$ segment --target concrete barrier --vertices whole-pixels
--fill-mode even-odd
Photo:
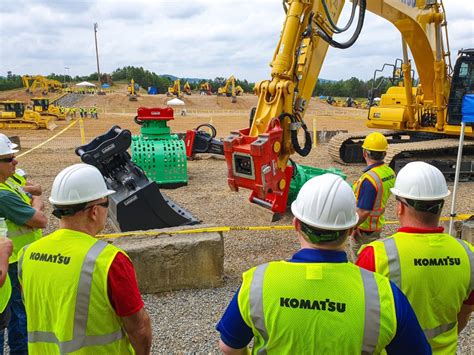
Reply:
[[[175,290],[194,288],[209,288],[223,286],[223,271],[224,253],[223,238],[222,233],[213,233],[204,233],[169,235],[126,237],[113,240],[113,244],[122,249],[129,255],[135,267],[139,287],[142,293],[156,293]],[[179,230],[179,228],[162,229],[158,232],[166,231]]]

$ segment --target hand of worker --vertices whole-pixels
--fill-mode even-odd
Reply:
[[[41,197],[32,195],[31,205],[32,207],[40,211],[43,211],[44,209],[44,203]]]

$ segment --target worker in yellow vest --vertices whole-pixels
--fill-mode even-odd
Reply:
[[[384,159],[388,146],[387,138],[379,132],[373,132],[366,137],[362,146],[363,156],[368,166],[363,171],[362,175],[356,182],[353,187],[357,202],[357,211],[359,218],[357,226],[350,238],[351,260],[355,261],[357,253],[361,246],[380,238],[381,231],[385,224],[385,216],[384,218],[385,207],[391,194],[390,189],[394,186],[395,180],[395,173],[390,167],[384,164]]]
[[[20,255],[19,279],[23,289],[23,293],[28,319],[28,354],[61,354],[70,353],[93,354],[149,354],[151,347],[151,323],[139,291],[132,262],[124,251],[95,237],[104,227],[107,217],[109,196],[116,191],[108,190],[101,174],[97,168],[86,164],[75,164],[61,171],[56,177],[53,183],[49,200],[54,207],[53,214],[60,219],[60,228],[51,234],[23,248]]]
[[[411,162],[399,171],[392,193],[397,197],[397,214],[401,227],[394,235],[389,238],[374,242],[362,249],[357,264],[362,267],[389,277],[407,296],[432,347],[434,354],[456,354],[458,334],[465,326],[474,308],[474,247],[468,243],[455,238],[443,232],[443,227],[439,227],[439,221],[445,198],[450,194],[443,174],[435,167],[423,162]]]
[[[221,336],[219,346],[225,354],[243,354],[248,351],[247,346],[254,338],[252,353],[297,354],[366,354],[379,353],[386,349],[389,354],[396,353],[430,354],[430,348],[407,299],[388,279],[362,269],[348,262],[344,249],[346,240],[358,220],[354,194],[349,184],[336,175],[326,174],[311,179],[303,185],[291,207],[294,217],[293,221],[301,248],[289,261],[272,261],[246,271],[243,275],[243,282],[217,326]]]
[[[4,218],[6,222],[8,238],[12,240],[13,244],[13,249],[12,254],[9,259],[9,267],[8,272],[12,288],[12,292],[9,307],[11,314],[11,318],[8,325],[8,345],[12,354],[22,354],[27,352],[27,331],[25,307],[22,300],[20,286],[18,282],[17,270],[18,252],[22,247],[42,237],[42,233],[41,228],[46,227],[47,219],[42,211],[44,206],[40,196],[31,195],[26,193],[20,185],[13,183],[10,179],[15,173],[18,162],[15,158],[15,154],[19,150],[13,149],[5,140],[0,140],[0,218]],[[3,332],[0,332],[0,347],[3,347],[4,337]]]
[[[11,282],[8,275],[9,259],[12,253],[13,249],[13,245],[12,241],[7,238],[8,234],[7,230],[3,230],[4,226],[2,228],[1,224],[5,224],[4,218],[0,218],[0,332],[4,332],[8,325],[11,315],[10,309],[7,307],[11,296],[12,287],[11,286]]]

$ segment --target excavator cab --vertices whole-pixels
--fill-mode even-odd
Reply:
[[[450,95],[448,103],[448,123],[454,125],[460,125],[462,118],[461,109],[463,96],[470,93],[474,93],[474,49],[468,49],[459,51],[459,55],[454,67],[451,85]],[[474,125],[471,123],[467,123],[467,125]]]

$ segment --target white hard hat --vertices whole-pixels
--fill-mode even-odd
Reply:
[[[313,178],[307,181],[300,190],[296,199],[291,206],[291,210],[293,214],[297,219],[310,226],[325,230],[346,230],[356,225],[358,221],[358,216],[356,212],[356,200],[351,187],[340,176],[332,174],[325,174]]]
[[[445,197],[449,196],[450,192],[448,189],[446,181],[443,175],[439,169],[427,163],[419,161],[407,163],[399,172],[398,171],[394,187],[390,189],[394,195],[404,198],[422,201],[431,201],[444,199]]]
[[[18,145],[10,141],[9,137],[2,133],[0,133],[0,140],[2,140],[6,142],[10,147],[10,148],[14,149],[18,147]]]
[[[13,147],[4,140],[0,139],[0,156],[5,155],[13,154],[18,152],[18,150],[13,149]]]
[[[53,183],[51,193],[49,200],[53,205],[64,206],[79,204],[96,200],[113,194],[115,191],[107,189],[103,176],[97,168],[91,165],[85,164],[75,164],[61,171],[56,177]]]

